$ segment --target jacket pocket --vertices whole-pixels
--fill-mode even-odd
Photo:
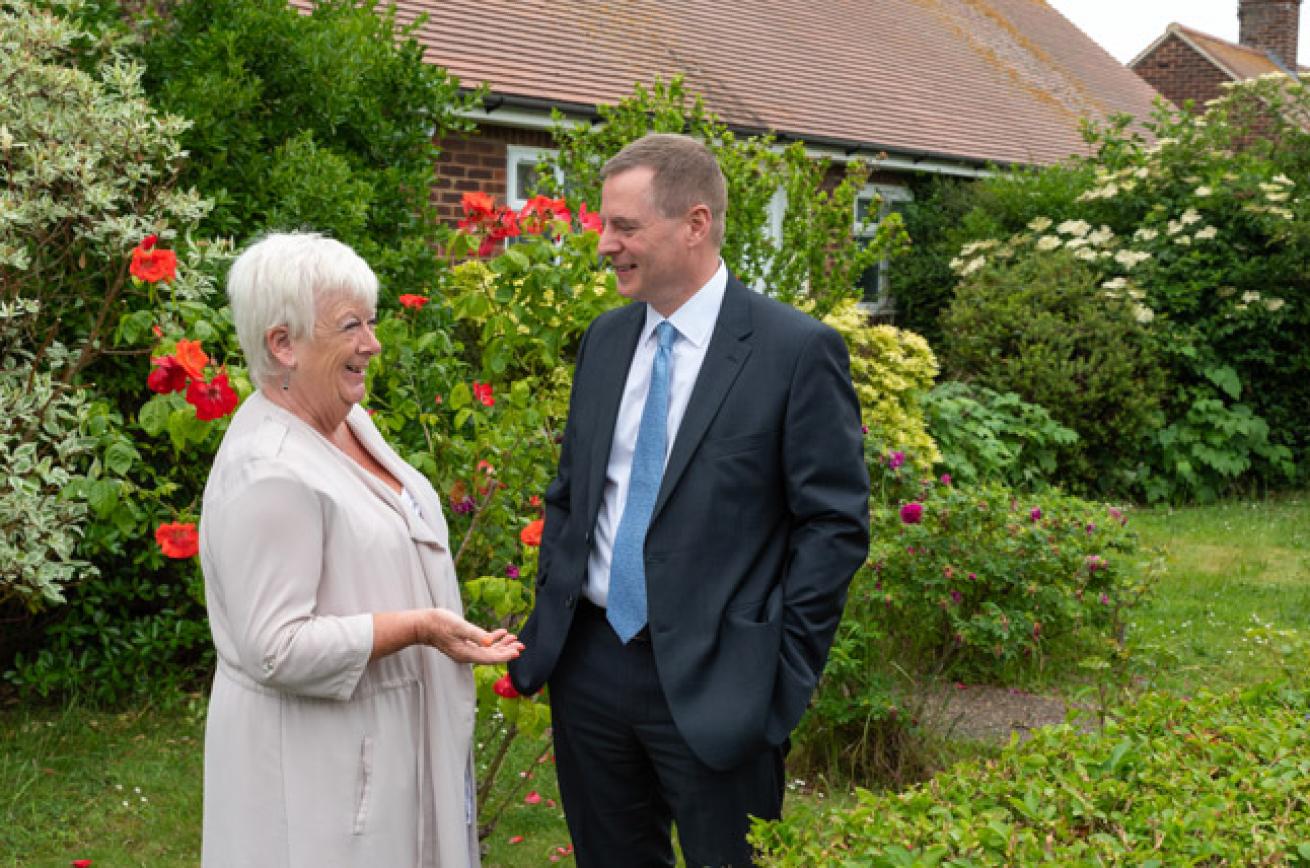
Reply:
[[[364,834],[368,814],[372,785],[373,759],[373,739],[369,736],[364,736],[361,742],[359,770],[359,781],[357,791],[356,808],[352,832],[355,836]]]

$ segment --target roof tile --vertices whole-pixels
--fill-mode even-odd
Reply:
[[[1113,112],[1148,118],[1156,91],[1041,0],[832,0],[802,3],[786,0],[398,0],[398,19],[407,24],[423,13],[428,18],[415,33],[430,61],[446,68],[468,86],[486,81],[494,94],[584,105],[614,104],[634,87],[683,72],[689,89],[704,96],[708,107],[732,126],[768,130],[813,141],[839,141],[892,152],[924,153],[973,161],[1045,163],[1087,151],[1079,132],[1080,118],[1103,119]],[[291,0],[303,9],[309,0]]]

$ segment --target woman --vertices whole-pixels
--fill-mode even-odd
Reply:
[[[236,413],[217,454],[204,494],[200,536],[210,622],[219,660],[206,727],[203,862],[209,866],[462,866],[478,864],[471,749],[475,710],[471,663],[500,663],[515,658],[523,646],[504,630],[485,632],[464,620],[440,502],[429,483],[390,449],[358,403],[364,396],[365,369],[380,347],[374,332],[377,279],[368,266],[347,246],[313,234],[277,234],[253,244],[232,266],[227,288],[239,340],[257,390]]]

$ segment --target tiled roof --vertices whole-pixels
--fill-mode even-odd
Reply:
[[[1278,64],[1264,50],[1230,42],[1176,23],[1170,25],[1169,31],[1176,32],[1190,42],[1236,80],[1244,80],[1270,73],[1287,73],[1286,69]]]
[[[1148,118],[1156,91],[1041,0],[550,0],[397,0],[398,19],[407,24],[423,13],[429,18],[415,33],[430,61],[446,68],[468,86],[486,81],[496,96],[584,107],[617,102],[637,84],[684,73],[689,90],[704,96],[709,107],[733,127],[776,132],[812,141],[979,162],[1049,163],[1087,150],[1079,134],[1079,118],[1121,113]]]

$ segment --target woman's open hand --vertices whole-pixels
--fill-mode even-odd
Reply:
[[[430,645],[459,663],[494,664],[505,663],[518,657],[524,647],[517,637],[504,629],[486,631],[469,622],[452,611],[434,608],[425,610],[419,629],[419,641],[423,644]]]

